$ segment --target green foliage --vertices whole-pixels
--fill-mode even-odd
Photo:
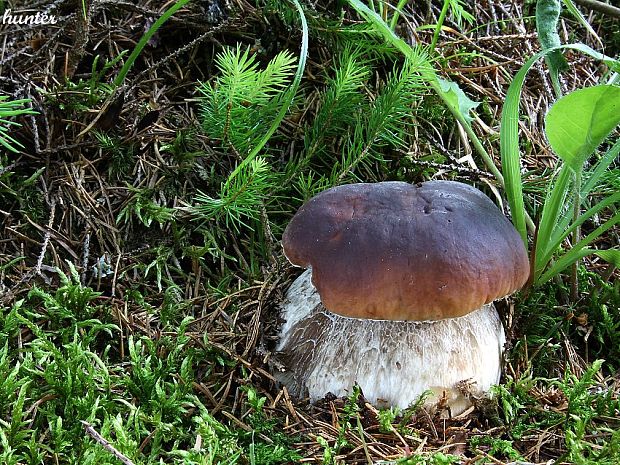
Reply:
[[[175,209],[160,205],[160,202],[153,199],[156,192],[154,189],[137,189],[129,186],[129,190],[135,193],[121,210],[116,220],[119,224],[126,224],[132,221],[134,216],[145,226],[148,227],[154,222],[158,223],[161,227],[172,220],[175,214]]]
[[[135,162],[134,145],[126,143],[118,137],[98,131],[92,131],[104,153],[108,153],[110,157],[110,161],[108,173],[110,178],[123,179],[133,168]]]
[[[563,3],[567,10],[579,23],[582,26],[586,29],[590,35],[594,37],[601,46],[603,46],[603,43],[592,26],[584,16],[577,8],[573,0],[563,0]]]
[[[620,88],[605,86],[597,86],[593,88],[577,90],[557,101],[558,108],[552,107],[547,117],[546,131],[552,146],[565,163],[560,169],[556,182],[551,186],[548,199],[544,204],[536,247],[536,258],[534,280],[538,283],[543,283],[583,256],[595,251],[586,247],[602,234],[620,221],[620,214],[615,214],[582,240],[574,240],[571,249],[562,256],[544,274],[543,271],[564,239],[579,228],[583,223],[606,208],[620,203],[620,193],[613,194],[603,199],[583,214],[580,210],[581,204],[590,192],[598,187],[600,177],[620,152],[620,140],[613,146],[593,168],[583,173],[583,164],[620,121],[614,107],[620,107]],[[608,251],[609,258],[613,260],[613,251]],[[580,115],[585,115],[587,120],[580,119]],[[572,186],[570,188],[570,179],[573,175]]]
[[[428,58],[419,62],[417,68],[423,80],[441,99],[446,107],[462,126],[470,138],[476,150],[483,159],[485,164],[501,185],[505,183],[493,160],[483,146],[468,120],[467,115],[463,113],[463,107],[469,111],[470,102],[462,101],[463,92],[454,92],[456,84],[447,86],[452,90],[445,92],[446,84],[441,84],[430,60]],[[393,29],[388,26],[383,18],[359,0],[348,0],[349,4],[370,24],[374,33],[392,46],[400,53],[413,60],[415,56],[421,57],[425,56],[396,35]]]
[[[620,367],[620,315],[615,309],[620,307],[620,283],[604,279],[598,273],[586,271],[584,267],[579,267],[580,295],[589,297],[567,307],[559,302],[559,296],[564,289],[551,282],[547,282],[519,303],[521,317],[520,332],[527,335],[527,340],[518,341],[512,351],[513,357],[523,357],[531,364],[532,378],[561,376],[561,370],[558,360],[565,358],[565,344],[568,340],[578,353],[587,353],[590,358],[605,358],[608,369],[613,372]]]
[[[598,383],[593,379],[603,364],[603,360],[596,360],[579,379],[567,371],[563,380],[556,383],[566,395],[568,400],[568,407],[566,415],[566,441],[567,451],[564,455],[566,459],[572,463],[585,465],[604,464],[614,464],[620,460],[620,437],[616,434],[612,434],[609,440],[603,441],[594,436],[589,441],[590,431],[594,426],[598,416],[615,415],[620,404],[619,399],[614,399],[611,392],[593,388]],[[608,435],[611,431],[607,428],[602,428]],[[602,443],[602,447],[596,443]]]
[[[529,405],[534,401],[530,393],[533,388],[540,380],[539,378],[533,378],[529,371],[522,375],[519,379],[508,378],[504,384],[494,386],[492,389],[493,396],[497,398],[502,421],[511,427],[511,437],[515,439],[519,439],[528,431],[542,425],[540,421],[536,416],[536,412],[528,411]],[[555,416],[550,414],[545,420],[545,425],[557,424],[563,418],[561,415]]]
[[[225,224],[239,226],[244,223],[241,218],[248,215],[255,219],[256,200],[261,199],[267,173],[265,160],[255,158],[279,126],[296,94],[305,66],[308,44],[308,33],[305,15],[298,1],[294,0],[302,25],[302,40],[300,58],[292,83],[286,91],[287,77],[292,73],[293,59],[287,52],[281,52],[270,62],[265,70],[258,71],[254,56],[250,57],[248,49],[242,54],[239,46],[236,53],[229,51],[219,55],[217,61],[222,74],[215,85],[203,86],[204,102],[204,117],[208,126],[214,125],[214,136],[226,144],[241,160],[220,186],[219,194],[215,199],[202,193],[199,198],[202,202],[202,212],[193,209],[193,213],[207,220],[225,218]],[[263,132],[256,130],[263,127],[268,129]],[[243,204],[244,199],[252,204]]]
[[[281,423],[277,419],[268,417],[265,405],[267,398],[259,395],[256,389],[249,384],[241,388],[246,393],[248,406],[252,409],[246,417],[246,420],[252,431],[241,436],[242,442],[248,446],[250,453],[250,463],[269,465],[283,463],[292,463],[297,461],[302,458],[297,452],[292,449],[293,443],[300,439],[294,435],[286,434],[282,429]],[[270,442],[257,442],[256,437],[269,437]]]
[[[180,449],[172,451],[170,455],[176,458],[182,459],[182,463],[201,465],[206,464],[223,464],[230,465],[238,463],[243,463],[243,449],[239,444],[236,431],[214,418],[202,404],[198,403],[199,413],[194,418],[193,437],[202,437],[202,443],[197,447],[186,450]]]
[[[584,172],[584,165],[602,141],[606,139],[620,121],[620,88],[603,85],[577,90],[558,100],[548,113],[546,121],[546,133],[552,147],[564,162],[554,183],[550,185],[549,193],[543,207],[536,244],[533,283],[544,283],[584,256],[593,253],[602,254],[601,258],[612,262],[619,253],[618,249],[603,251],[596,251],[587,247],[602,234],[620,222],[620,214],[616,213],[582,240],[576,233],[582,224],[605,209],[620,204],[620,193],[616,192],[599,200],[595,206],[581,214],[581,206],[591,191],[598,190],[600,180],[620,152],[620,140],[613,145],[592,168]],[[574,235],[571,249],[560,255],[555,263],[548,265],[563,242],[570,234]]]
[[[265,149],[265,156],[254,157],[255,147],[261,144],[265,134],[259,128],[266,128],[281,107],[286,85],[292,72],[293,58],[282,51],[261,70],[253,57],[239,48],[219,54],[217,65],[221,73],[212,83],[200,85],[203,126],[216,141],[244,160],[220,184],[216,194],[200,191],[189,212],[205,229],[215,224],[218,230],[231,229],[237,233],[262,227],[265,215],[280,198],[290,197],[291,184],[304,200],[326,187],[361,178],[373,179],[377,172],[385,171],[383,154],[391,148],[405,149],[411,143],[410,136],[417,102],[425,88],[420,76],[425,59],[421,51],[416,52],[387,76],[372,100],[362,91],[370,79],[371,64],[361,59],[362,49],[347,45],[336,57],[331,76],[327,77],[325,90],[320,96],[315,114],[304,131],[304,150],[283,165],[275,165],[270,162],[270,150]],[[276,147],[277,137],[270,141]]]
[[[218,197],[214,198],[200,191],[196,196],[195,203],[191,211],[195,218],[199,220],[212,219],[223,224],[228,229],[232,228],[238,232],[242,226],[249,228],[253,227],[246,220],[250,220],[254,222],[259,221],[262,207],[270,191],[273,187],[273,175],[267,161],[261,157],[257,157],[244,167],[230,183],[223,183]]]
[[[387,433],[394,431],[393,422],[394,424],[399,414],[399,409],[392,407],[388,409],[384,409],[380,410],[378,416],[380,432]]]
[[[566,436],[566,444],[568,451],[564,456],[564,460],[577,465],[613,465],[617,464],[620,457],[620,430],[607,428],[598,433],[603,434],[609,439],[603,442],[595,439],[593,443],[588,436],[586,424],[580,417],[572,417],[575,427],[567,431]]]
[[[322,463],[325,465],[334,465],[337,463],[336,458],[343,450],[351,445],[349,439],[350,435],[356,435],[365,447],[364,433],[360,418],[360,402],[361,390],[359,386],[355,385],[346,400],[342,412],[338,419],[338,434],[332,445],[326,439],[319,435],[315,436],[315,440],[323,449],[323,459]]]
[[[150,262],[138,265],[143,272],[144,278],[149,278],[153,277],[158,290],[161,291],[164,287],[164,283],[168,288],[176,285],[170,280],[171,272],[171,268],[178,272],[182,272],[178,267],[177,251],[175,247],[172,247],[168,244],[162,243],[145,252],[145,256],[154,256]]]
[[[302,161],[292,166],[292,170],[297,173],[306,169],[310,160],[316,157],[322,158],[329,156],[329,150],[333,147],[328,143],[334,138],[340,136],[356,125],[364,104],[363,87],[369,78],[371,69],[370,64],[363,57],[362,49],[346,46],[340,54],[336,55],[333,69],[334,77],[327,76],[326,89],[321,96],[319,108],[313,120],[304,132],[304,153]]]
[[[96,310],[89,304],[101,294],[93,291],[91,288],[81,286],[80,277],[75,267],[72,263],[68,263],[70,270],[70,276],[65,275],[61,270],[57,270],[60,280],[60,284],[53,296],[38,287],[33,287],[28,296],[30,298],[40,298],[47,313],[51,321],[61,326],[65,325],[68,319],[72,324],[80,320],[87,320],[91,318]]]
[[[550,112],[551,124],[549,138],[561,153],[566,162],[560,166],[554,182],[550,186],[542,211],[536,237],[532,282],[537,286],[544,283],[584,256],[595,252],[587,247],[598,237],[620,221],[620,215],[614,214],[609,220],[582,239],[574,233],[572,247],[545,271],[553,256],[567,237],[574,232],[587,220],[605,208],[618,202],[620,197],[611,195],[585,212],[581,213],[582,202],[598,184],[599,180],[620,151],[620,141],[610,148],[591,169],[583,173],[583,163],[617,123],[617,112],[612,111],[613,105],[618,105],[617,98],[606,101],[599,100],[603,94],[615,95],[617,91],[605,86],[590,90],[577,91],[576,97],[570,94],[559,101],[559,111]],[[526,73],[536,61],[548,52],[543,51],[533,57],[521,68],[510,86],[502,115],[501,136],[502,167],[506,183],[506,191],[512,214],[513,222],[527,245],[525,221],[526,215],[523,198],[518,139],[518,104]],[[569,47],[603,60],[611,66],[618,66],[617,62],[603,56],[583,45],[577,44]],[[591,116],[587,121],[579,120],[578,114],[582,111]],[[568,119],[568,114],[584,124],[574,125],[573,119]],[[582,105],[587,99],[588,105],[582,110]]]
[[[30,102],[30,99],[8,100],[8,96],[0,95],[0,145],[12,152],[18,152],[18,148],[23,148],[22,144],[11,136],[9,134],[9,126],[18,127],[20,124],[8,118],[16,116],[37,114],[38,113],[24,106]]]
[[[437,80],[445,100],[449,102],[453,106],[459,108],[459,111],[467,122],[470,123],[474,120],[470,114],[471,111],[476,109],[480,102],[475,102],[468,98],[455,82],[449,81],[438,77]]]
[[[118,352],[119,330],[116,326],[96,320],[95,316],[105,317],[109,311],[96,305],[98,294],[91,289],[81,285],[75,269],[71,267],[69,276],[60,273],[61,285],[53,292],[37,288],[25,299],[17,302],[9,309],[0,307],[0,335],[4,343],[0,348],[0,463],[21,464],[71,463],[115,465],[118,461],[107,451],[85,434],[81,420],[88,422],[119,451],[136,463],[205,464],[231,464],[252,463],[269,464],[292,463],[301,457],[291,448],[296,437],[285,435],[279,422],[266,412],[265,399],[254,390],[248,389],[248,405],[254,410],[245,418],[255,433],[236,429],[215,418],[192,392],[199,371],[204,378],[211,364],[235,365],[207,345],[196,345],[186,333],[192,319],[186,318],[171,329],[168,336],[155,339],[131,335],[126,342],[127,354],[123,359]]]
[[[70,279],[61,273],[61,285],[53,295],[39,289],[33,289],[27,300],[18,302],[7,314],[5,309],[0,310],[0,322],[8,334],[7,344],[0,353],[0,391],[7,395],[0,398],[0,423],[2,434],[0,438],[4,446],[3,459],[20,461],[28,457],[38,457],[37,461],[30,463],[44,463],[41,457],[46,456],[50,449],[62,455],[70,452],[76,438],[83,437],[81,425],[77,420],[92,418],[101,409],[101,398],[111,394],[110,373],[102,358],[90,349],[93,342],[101,343],[109,338],[116,327],[88,317],[94,312],[89,303],[98,295],[80,284],[73,268]],[[25,346],[23,354],[13,346],[17,333],[28,330],[33,336]],[[51,435],[48,445],[39,444],[37,437],[39,428],[50,429]],[[42,398],[36,417],[31,418],[33,403]],[[35,312],[33,306],[39,300],[43,300],[43,308]],[[45,330],[31,321],[37,321],[42,325],[41,321],[50,320]],[[80,447],[76,447],[74,453],[79,454]]]
[[[600,385],[595,379],[596,373],[601,369],[602,361],[598,360],[593,363],[580,378],[566,370],[562,380],[547,380],[540,378],[535,379],[528,373],[518,380],[509,379],[505,385],[494,387],[494,393],[498,398],[501,412],[505,422],[510,440],[483,437],[473,438],[472,443],[473,448],[485,444],[491,447],[495,456],[507,457],[513,460],[519,460],[519,453],[513,448],[511,443],[537,431],[546,430],[562,425],[566,438],[566,452],[558,461],[586,464],[613,463],[619,459],[618,437],[612,434],[606,421],[613,417],[619,406],[618,399],[614,398],[613,392]],[[562,405],[566,401],[565,410],[552,409],[541,409],[536,407],[541,390],[547,390],[549,397]]]
[[[113,94],[115,86],[107,82],[108,74],[122,59],[126,52],[124,51],[117,56],[109,60],[102,61],[100,55],[96,55],[93,60],[91,67],[90,75],[86,79],[80,78],[77,82],[67,81],[64,85],[63,99],[61,100],[55,93],[46,95],[51,102],[57,102],[61,109],[73,109],[81,112],[87,111],[100,104]]]
[[[282,81],[278,82],[290,66],[289,59],[283,52],[277,55],[275,69],[269,69],[265,72],[257,72],[253,64],[248,65],[247,52],[245,57],[239,54],[228,56],[232,58],[230,72],[233,77],[224,90],[229,96],[227,111],[232,108],[239,80],[247,79],[251,88],[255,89],[254,96],[257,104],[266,99],[271,102],[279,97],[278,110],[271,122],[263,122],[268,129],[261,136],[249,149],[249,154],[235,154],[241,156],[241,160],[220,187],[220,204],[225,206],[230,204],[224,198],[231,186],[237,182],[237,177],[250,166],[250,173],[257,173],[251,168],[253,163],[255,169],[261,165],[255,163],[255,158],[278,128],[286,113],[291,105],[296,94],[305,68],[308,46],[308,28],[304,12],[298,0],[293,0],[301,21],[302,31],[301,51],[298,65],[292,83],[286,91],[282,88]],[[269,90],[265,95],[262,99],[264,85],[269,89],[270,83],[277,92],[277,96],[270,95]],[[223,70],[226,70],[227,59],[225,55],[220,57],[219,61],[223,66]],[[223,132],[222,137],[226,135],[230,127]],[[210,110],[217,110],[217,106],[211,106]],[[233,218],[236,216],[228,214],[226,218]],[[237,198],[237,194],[233,194],[233,198]],[[257,83],[263,84],[257,88]],[[277,71],[274,76],[273,71]],[[232,120],[228,120],[231,125]]]
[[[316,438],[316,442],[323,448],[323,452],[322,465],[336,465],[336,458],[337,452],[331,447],[329,443],[326,439],[319,435]]]
[[[240,45],[235,49],[228,48],[216,56],[216,65],[221,74],[212,82],[201,84],[198,89],[202,95],[201,99],[203,126],[208,136],[220,142],[239,156],[244,157],[259,143],[267,131],[269,123],[274,119],[282,104],[281,99],[282,94],[290,84],[295,68],[295,57],[288,51],[279,52],[261,71],[255,54],[250,55],[250,47],[243,50]]]
[[[15,202],[19,205],[11,212],[16,216],[20,213],[28,215],[31,219],[36,220],[40,219],[44,214],[44,210],[43,199],[36,187],[36,182],[46,169],[45,167],[40,168],[32,173],[17,171],[15,165],[11,164],[7,154],[0,153],[0,204],[5,207]]]
[[[368,109],[362,112],[344,146],[341,159],[334,164],[330,177],[330,184],[340,184],[343,180],[348,179],[354,170],[366,167],[365,174],[367,179],[373,179],[375,170],[371,169],[373,162],[381,162],[382,158],[379,149],[386,147],[405,147],[406,134],[413,121],[413,106],[415,101],[420,95],[424,88],[419,74],[422,57],[416,55],[405,61],[404,65],[388,76],[386,83]]]
[[[474,450],[478,450],[480,446],[484,446],[488,449],[487,454],[493,457],[505,457],[511,460],[517,461],[519,460],[523,461],[524,460],[520,453],[513,447],[513,441],[506,440],[495,437],[485,436],[475,436],[470,442],[470,447]]]
[[[581,170],[585,161],[591,156],[598,147],[612,132],[620,122],[620,87],[608,85],[600,85],[576,90],[555,102],[546,116],[545,133],[555,153],[575,171]]]
[[[325,92],[321,94],[316,115],[304,132],[304,150],[297,159],[293,159],[286,167],[286,179],[297,179],[297,190],[305,200],[325,187],[358,180],[362,178],[370,180],[382,180],[376,174],[386,171],[384,154],[391,149],[405,149],[411,142],[411,128],[414,124],[417,104],[426,89],[419,75],[422,57],[417,55],[394,68],[377,90],[375,100],[370,100],[362,91],[363,86],[368,86],[368,78],[372,69],[371,64],[361,58],[360,48],[346,47],[337,57],[332,77],[328,77]]]

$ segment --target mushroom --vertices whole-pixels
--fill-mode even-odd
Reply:
[[[527,280],[529,272],[527,253],[520,235],[490,199],[477,189],[462,183],[449,181],[430,181],[413,185],[401,182],[344,185],[323,191],[303,205],[286,228],[282,239],[285,255],[293,265],[309,268],[288,288],[281,312],[284,322],[280,330],[277,349],[285,371],[276,375],[294,396],[309,396],[313,402],[330,393],[339,397],[347,395],[355,384],[359,385],[366,399],[375,405],[407,407],[428,390],[432,393],[425,401],[429,407],[441,401],[455,415],[470,407],[472,396],[481,396],[499,381],[505,335],[499,316],[492,302],[521,288]]]

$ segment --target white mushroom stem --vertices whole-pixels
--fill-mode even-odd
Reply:
[[[493,304],[489,304],[463,317],[434,321],[415,322],[411,321],[367,320],[339,316],[326,310],[311,282],[311,270],[307,270],[293,284],[288,291],[282,309],[282,316],[285,321],[281,329],[278,349],[288,370],[280,375],[281,380],[294,395],[301,396],[308,395],[312,401],[317,401],[330,392],[338,397],[348,395],[356,382],[360,386],[366,399],[381,407],[392,406],[407,407],[416,401],[427,390],[434,392],[425,402],[430,407],[440,402],[449,407],[451,415],[457,415],[471,405],[470,395],[481,396],[494,384],[499,382],[501,371],[501,357],[505,340],[503,327]]]

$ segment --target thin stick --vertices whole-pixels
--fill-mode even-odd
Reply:
[[[110,444],[105,438],[94,429],[94,427],[87,422],[80,420],[87,434],[90,436],[105,449],[113,455],[125,465],[135,465],[132,461],[119,451]]]
[[[576,0],[576,3],[580,4],[602,13],[616,18],[620,18],[620,8],[595,0]]]

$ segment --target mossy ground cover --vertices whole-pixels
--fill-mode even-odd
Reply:
[[[3,25],[0,87],[9,100],[29,99],[36,114],[9,115],[14,151],[0,147],[0,464],[150,464],[405,463],[410,464],[545,463],[616,464],[620,462],[620,284],[617,268],[591,256],[580,262],[576,296],[568,274],[499,303],[509,340],[504,377],[492,400],[476,399],[475,408],[449,420],[414,407],[402,411],[375,409],[355,389],[347,399],[327,398],[315,405],[292,397],[274,382],[277,305],[297,273],[284,259],[279,240],[289,219],[306,199],[330,186],[358,181],[453,179],[477,186],[496,201],[506,203],[503,188],[472,146],[471,139],[420,75],[427,64],[479,103],[472,127],[497,167],[500,163],[499,123],[507,88],[521,65],[539,49],[533,2],[418,2],[393,15],[395,4],[369,2],[409,45],[427,45],[408,60],[376,34],[354,10],[342,2],[302,2],[310,38],[307,62],[296,94],[288,94],[299,62],[303,31],[295,6],[284,1],[189,2],[162,25],[146,44],[120,86],[113,85],[133,48],[169,5],[113,1],[28,4],[57,17],[56,24]],[[544,115],[554,100],[553,84],[543,61],[528,76],[521,101],[521,158],[526,209],[535,222],[557,162],[544,135]],[[583,9],[600,42],[565,11],[558,27],[562,43],[581,41],[613,58],[620,51],[619,18]],[[561,76],[564,92],[600,82],[609,70],[599,62],[576,52],[565,52],[569,67]],[[585,201],[591,206],[620,189],[620,168],[615,160]],[[584,236],[618,213],[614,203],[581,226]],[[618,228],[610,228],[592,244],[600,250],[619,246]],[[273,135],[267,132],[289,97],[291,103]],[[27,5],[6,1],[1,6],[15,16]],[[446,4],[444,28],[436,28]]]

